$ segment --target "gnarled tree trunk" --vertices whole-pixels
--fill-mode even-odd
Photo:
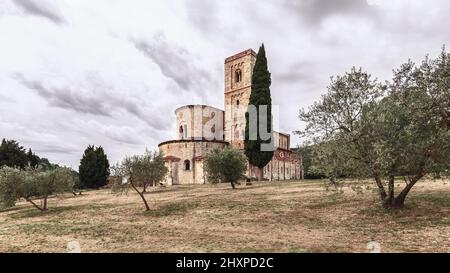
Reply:
[[[27,197],[28,198],[25,198],[26,201],[30,203],[36,208],[41,211],[45,211],[49,210],[47,208],[47,197],[45,197],[44,201],[44,205],[45,206],[41,207],[38,205],[31,199]]]
[[[373,175],[374,175],[374,177],[376,184],[378,188],[379,193],[381,201],[383,202],[387,199],[387,195],[384,187],[383,184],[381,177],[378,173],[375,172]]]
[[[389,193],[388,197],[383,200],[383,206],[387,209],[399,209],[404,208],[404,204],[407,196],[416,183],[422,178],[423,178],[425,174],[422,170],[421,172],[411,179],[409,183],[406,186],[400,193],[400,194],[395,197],[394,196],[394,177],[389,176]]]
[[[138,193],[143,201],[146,208],[146,211],[149,211],[150,209],[150,208],[147,202],[143,193],[144,192],[140,192],[138,188],[134,185],[134,183],[132,179],[132,177],[130,174],[130,184],[133,189]]]

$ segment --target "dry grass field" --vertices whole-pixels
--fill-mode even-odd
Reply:
[[[75,240],[79,242],[82,252],[368,252],[367,243],[373,241],[380,242],[382,252],[450,252],[450,181],[422,182],[415,187],[407,201],[407,208],[401,211],[386,212],[379,206],[371,184],[365,184],[356,191],[353,183],[347,182],[342,195],[325,190],[320,181],[302,181],[298,182],[264,182],[232,190],[229,184],[192,186],[182,186],[152,189],[146,196],[153,210],[145,212],[139,196],[130,190],[129,195],[114,195],[109,190],[89,191],[80,196],[67,195],[51,198],[48,212],[42,213],[22,202],[12,209],[0,211],[0,252],[67,252],[67,242]]]

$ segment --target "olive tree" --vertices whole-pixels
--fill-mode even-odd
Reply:
[[[23,170],[7,167],[0,168],[0,201],[3,207],[11,207],[15,205],[17,201],[22,198],[41,211],[48,211],[47,200],[50,195],[73,191],[74,182],[74,176],[71,169],[61,167],[51,170],[45,170],[28,168]],[[36,201],[40,200],[40,206]]]
[[[351,160],[346,160],[346,155],[347,149],[341,146],[338,138],[332,139],[322,142],[310,147],[310,165],[308,171],[310,176],[321,177],[325,177],[329,180],[324,182],[327,189],[331,186],[335,190],[341,191],[343,186],[342,180],[353,175],[358,171],[354,169],[356,164],[352,164]]]
[[[352,68],[350,72],[343,75],[332,78],[326,94],[322,96],[321,100],[314,103],[308,110],[301,109],[299,118],[306,123],[306,129],[296,132],[311,144],[312,164],[313,174],[326,176],[332,181],[341,176],[370,176],[370,164],[374,159],[375,155],[372,151],[373,145],[373,137],[375,129],[370,118],[363,118],[368,116],[377,104],[385,95],[385,89],[367,73],[360,69]]]
[[[158,152],[153,152],[147,151],[142,155],[136,155],[124,158],[121,163],[118,163],[112,167],[112,173],[116,178],[113,182],[113,186],[112,188],[114,192],[122,192],[126,190],[130,187],[138,193],[142,200],[148,212],[150,208],[144,194],[148,186],[155,185],[163,180],[169,169],[164,165],[163,155]]]
[[[219,149],[217,148],[210,151],[207,155],[204,163],[204,167],[207,174],[208,180],[214,183],[223,182],[227,182],[231,183],[232,188],[235,189],[235,185],[239,182],[237,181],[242,178],[246,169],[246,158],[242,152],[229,146],[228,146],[223,149]]]
[[[318,169],[333,168],[333,173],[347,172],[354,177],[373,177],[381,200],[385,208],[402,208],[407,196],[415,184],[427,174],[448,172],[450,157],[450,134],[448,125],[450,113],[450,56],[444,51],[435,61],[427,58],[419,66],[411,62],[405,64],[395,71],[392,82],[381,85],[368,74],[360,69],[354,69],[344,75],[333,78],[326,94],[307,110],[300,110],[300,119],[308,124],[300,134],[315,143],[329,143],[324,150],[316,149],[316,153],[324,157],[333,156],[336,160],[313,160]],[[397,176],[404,176],[405,186],[396,196],[394,183]],[[316,147],[324,148],[324,144]],[[330,152],[338,149],[338,153]]]

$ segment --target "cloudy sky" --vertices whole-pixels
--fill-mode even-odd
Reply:
[[[0,0],[0,138],[12,138],[52,161],[77,168],[84,149],[88,144],[103,145],[113,163],[124,156],[143,152],[146,148],[155,149],[158,143],[175,137],[174,108],[185,104],[202,103],[223,108],[223,59],[247,48],[257,49],[264,41],[272,75],[272,93],[273,103],[280,106],[280,129],[286,133],[303,127],[297,117],[299,108],[308,106],[325,92],[330,76],[343,73],[353,66],[361,66],[381,80],[389,79],[392,70],[410,58],[419,61],[425,54],[437,55],[444,44],[450,45],[450,2],[446,0],[427,1],[417,0],[282,0],[275,1],[251,0],[176,0]],[[293,145],[300,142],[293,135]]]

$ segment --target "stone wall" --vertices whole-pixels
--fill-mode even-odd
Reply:
[[[206,178],[203,169],[203,159],[209,151],[215,148],[222,148],[226,146],[227,142],[215,141],[193,140],[179,140],[175,141],[171,141],[160,144],[159,149],[163,153],[169,172],[164,182],[169,185],[184,184],[202,184],[206,182]],[[190,168],[185,168],[187,164]]]
[[[275,147],[287,150],[291,149],[290,148],[290,136],[291,135],[277,132],[274,132],[274,137]]]
[[[163,154],[169,171],[165,181],[166,185],[197,184],[205,184],[207,180],[203,167],[204,159],[208,152],[215,148],[222,148],[226,146],[227,142],[196,141],[181,140],[176,141],[172,141],[160,144],[160,150]],[[299,180],[303,178],[301,164],[301,160],[293,156],[289,150],[277,149],[272,160],[263,170],[263,178],[269,180]],[[251,165],[247,161],[246,177],[256,178],[257,168]],[[187,163],[190,169],[185,168]]]
[[[275,151],[273,159],[263,168],[263,178],[269,180],[299,180],[303,179],[303,176],[301,164],[301,159],[294,156],[290,150],[280,149],[280,148]],[[247,176],[256,179],[257,175],[257,167],[252,166],[248,163],[248,169],[246,173]]]
[[[223,140],[224,114],[223,110],[208,106],[202,105],[188,105],[179,108],[175,111],[177,122],[177,133],[178,139],[190,139],[194,138],[198,139],[205,138],[209,140]]]

